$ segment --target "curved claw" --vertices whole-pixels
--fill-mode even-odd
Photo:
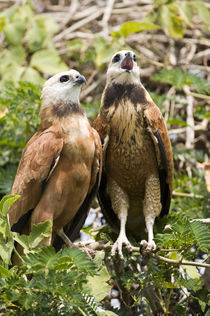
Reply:
[[[131,249],[132,247],[126,236],[122,236],[120,235],[117,239],[113,246],[112,245],[111,256],[114,256],[117,250],[118,252],[118,253],[121,259],[123,259],[123,255],[122,250],[123,245],[127,246],[126,247],[126,248]]]
[[[148,252],[154,251],[156,249],[156,245],[154,241],[155,240],[153,240],[149,242],[145,241],[147,240],[142,240],[140,244],[140,251],[141,253],[145,251]]]

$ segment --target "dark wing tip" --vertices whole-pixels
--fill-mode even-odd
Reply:
[[[161,157],[162,163],[163,161],[163,165],[160,169],[159,167],[160,188],[161,192],[161,199],[162,209],[160,215],[160,217],[162,217],[167,214],[168,214],[170,206],[171,199],[171,195],[169,185],[167,182],[168,174],[168,165],[166,152],[164,144],[159,132],[158,129],[152,134],[154,134],[158,141],[158,146],[160,151]]]

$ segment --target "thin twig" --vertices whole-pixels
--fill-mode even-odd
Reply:
[[[159,260],[170,264],[179,265],[183,265],[198,266],[208,268],[210,268],[210,264],[206,264],[197,262],[194,262],[182,260],[174,260],[160,256],[156,254],[152,253],[151,252],[151,256]]]
[[[194,127],[194,131],[205,131],[207,127],[208,123],[208,119],[204,119],[201,124],[199,124],[195,126]],[[168,131],[169,135],[173,135],[178,134],[186,133],[186,127],[181,128],[173,129],[172,129]]]
[[[114,5],[115,0],[108,0],[107,3],[105,11],[101,23],[103,30],[104,37],[108,37],[109,31],[108,26],[108,22],[110,18],[112,11],[112,9]]]
[[[69,38],[68,35],[72,33],[74,31],[85,25],[90,22],[98,18],[103,12],[103,10],[102,9],[98,9],[91,15],[82,20],[79,21],[68,28],[61,32],[57,35],[54,38],[54,42],[56,42],[65,39],[63,38],[67,39]]]
[[[197,98],[209,100],[210,102],[210,96],[202,94],[200,94],[192,92],[189,91],[188,94],[192,96]]]
[[[185,146],[188,150],[189,149],[193,148],[194,140],[195,136],[194,127],[193,106],[194,102],[194,97],[188,93],[190,93],[190,90],[188,86],[186,84],[183,88],[184,92],[186,93],[187,101],[187,115],[186,122],[188,125],[186,128],[186,139]]]
[[[177,192],[173,191],[172,194],[175,196],[179,196],[193,198],[203,199],[204,197],[205,196],[195,194],[193,193],[189,193]]]

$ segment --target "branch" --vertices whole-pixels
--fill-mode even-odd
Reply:
[[[173,260],[156,254],[156,251],[169,251],[167,252],[175,251],[179,251],[184,250],[181,248],[179,249],[160,249],[153,251],[147,251],[145,254],[164,262],[175,265],[187,265],[201,267],[210,268],[210,264],[201,263],[199,262],[195,262],[183,260]],[[77,245],[81,248],[86,248],[86,250],[89,249],[90,251],[101,250],[106,250],[111,248],[111,244],[107,245],[102,241],[100,242],[94,242],[87,244],[89,243],[84,244],[80,243]],[[131,252],[140,252],[140,248],[138,247],[131,247]]]
[[[176,192],[174,191],[172,192],[173,196],[179,196],[193,198],[203,199],[204,197],[205,196],[194,194],[195,193],[190,193]]]
[[[108,0],[107,3],[101,24],[102,25],[104,37],[108,37],[109,32],[108,27],[108,22],[110,18],[112,11],[112,9],[114,5],[115,0]]]
[[[183,88],[184,91],[186,95],[187,101],[188,102],[186,112],[187,115],[186,122],[188,125],[186,128],[186,139],[185,146],[188,150],[189,149],[193,148],[194,139],[195,137],[194,126],[193,107],[194,101],[194,97],[188,93],[190,93],[190,90],[188,86],[186,84]]]

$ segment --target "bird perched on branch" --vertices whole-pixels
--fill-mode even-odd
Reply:
[[[153,227],[156,216],[168,214],[172,192],[173,172],[173,159],[171,146],[165,122],[159,109],[154,103],[146,90],[141,83],[140,78],[140,71],[136,61],[136,57],[133,52],[123,50],[116,53],[113,57],[108,68],[106,85],[102,97],[102,102],[99,114],[94,122],[94,126],[100,135],[103,145],[103,167],[101,183],[99,190],[98,196],[102,211],[109,224],[114,228],[120,227],[120,232],[118,237],[112,248],[112,255],[117,251],[122,258],[122,249],[123,245],[130,246],[126,231],[140,240],[146,223],[148,234],[148,242],[142,241],[143,247],[147,250],[152,250],[156,248],[153,238]]]
[[[8,213],[10,225],[13,231],[22,232],[26,232],[26,226],[39,223],[49,219],[52,223],[52,236],[43,242],[46,244],[53,244],[58,250],[62,245],[64,241],[70,247],[77,236],[86,218],[89,207],[98,189],[100,178],[101,144],[99,135],[90,125],[84,111],[80,105],[79,100],[81,85],[86,82],[85,77],[75,70],[70,70],[65,72],[59,73],[47,80],[42,91],[42,104],[40,112],[41,123],[38,130],[28,142],[22,155],[12,189],[12,194],[19,194],[20,198],[12,205]],[[56,235],[61,236],[55,238]]]

